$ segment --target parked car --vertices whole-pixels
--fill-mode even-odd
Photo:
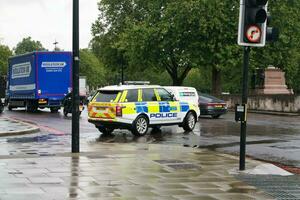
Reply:
[[[227,106],[226,102],[213,96],[206,94],[202,93],[198,93],[199,97],[199,106],[201,114],[202,115],[210,115],[215,119],[220,117],[221,115],[226,114],[227,110]]]

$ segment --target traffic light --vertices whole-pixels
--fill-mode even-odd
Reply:
[[[265,44],[267,36],[267,17],[268,19],[267,12],[268,0],[240,0],[240,8],[239,27],[238,40],[238,44],[242,46],[248,46],[261,47],[265,46]]]
[[[270,27],[269,27],[272,23],[272,18],[270,14],[271,13],[268,13],[267,22],[266,38],[266,41],[269,42],[273,42],[278,40],[279,36],[279,30],[278,28]]]

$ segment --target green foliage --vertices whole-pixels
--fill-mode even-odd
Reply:
[[[239,1],[223,0],[151,0],[147,1],[139,0],[100,0],[98,5],[100,13],[98,20],[93,25],[92,30],[94,37],[91,43],[92,50],[99,59],[103,61],[105,68],[109,71],[110,79],[116,81],[120,73],[121,66],[125,66],[125,80],[150,80],[155,84],[161,84],[190,85],[202,90],[206,91],[218,88],[224,92],[239,93],[241,89],[242,65],[242,48],[237,45],[237,36],[239,5]],[[250,66],[252,71],[256,68],[264,68],[271,64],[284,70],[286,74],[288,85],[300,93],[300,70],[299,66],[300,60],[300,25],[298,21],[300,13],[300,1],[292,0],[283,0],[281,1],[270,1],[269,6],[272,16],[272,26],[280,28],[280,38],[278,42],[270,43],[264,48],[252,48]],[[210,78],[216,70],[221,76],[222,84],[216,85],[217,81]]]
[[[292,0],[283,0],[279,1],[270,1],[269,6],[270,11],[272,16],[272,20],[271,25],[280,29],[280,36],[278,41],[274,43],[267,44],[265,48],[259,48],[253,49],[252,58],[252,63],[251,61],[252,68],[264,68],[270,65],[281,68],[286,72],[287,84],[297,92],[300,92],[300,65],[299,67],[300,59],[300,34],[299,36],[300,28],[299,18],[300,12],[300,1]]]
[[[7,74],[8,60],[9,57],[12,56],[12,51],[8,48],[10,47],[5,46],[0,44],[0,76],[5,75]]]
[[[14,49],[14,53],[17,55],[23,54],[35,51],[44,51],[46,50],[43,46],[40,41],[31,40],[33,39],[30,37],[26,37],[28,38],[23,38],[23,40],[17,44],[17,45]]]
[[[194,87],[199,91],[203,92],[204,93],[208,93],[210,92],[211,80],[211,75],[210,71],[206,70],[201,70],[198,68],[193,68],[185,80],[183,84],[185,86],[189,86]]]
[[[88,85],[93,88],[100,86],[102,86],[106,84],[106,75],[105,70],[103,65],[91,51],[87,49],[83,49],[81,50],[80,51],[80,75],[82,76],[86,76],[87,78],[87,85]]]

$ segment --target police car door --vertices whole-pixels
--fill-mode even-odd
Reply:
[[[149,124],[160,124],[161,120],[160,116],[158,115],[160,114],[159,103],[156,95],[153,88],[143,88],[142,90],[141,101],[143,102],[139,103],[142,105],[138,107],[145,106],[146,114],[148,115],[149,119]]]
[[[155,91],[158,97],[157,97],[159,102],[160,112],[160,117],[162,118],[162,122],[165,123],[176,123],[181,122],[181,120],[180,105],[179,101],[176,101],[170,93],[166,90],[162,88],[156,88]]]

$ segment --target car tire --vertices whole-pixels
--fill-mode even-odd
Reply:
[[[59,108],[55,108],[57,107],[54,108],[50,108],[51,113],[58,113]]]
[[[96,126],[97,129],[104,135],[109,135],[115,130],[113,128],[109,128],[102,126]]]
[[[0,115],[4,110],[4,106],[0,105]]]
[[[195,126],[197,121],[195,115],[191,112],[189,112],[186,116],[183,123],[183,126],[182,126],[185,131],[191,131],[193,130]]]
[[[63,113],[66,118],[68,116],[68,112],[66,108],[64,106]]]
[[[214,119],[218,119],[221,115],[212,115],[213,120]]]
[[[141,115],[136,118],[136,119],[133,123],[132,131],[133,135],[138,136],[142,136],[146,135],[147,132],[149,127],[149,123],[147,117],[143,115]]]

